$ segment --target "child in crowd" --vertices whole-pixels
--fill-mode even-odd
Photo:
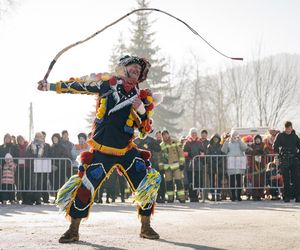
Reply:
[[[278,188],[283,186],[283,178],[279,171],[279,169],[275,162],[275,160],[271,162],[270,161],[267,165],[266,172],[266,186],[268,187],[266,191],[266,193],[269,197],[270,194],[272,200],[279,200],[280,198],[280,188]]]
[[[16,203],[15,198],[15,177],[16,165],[13,161],[13,158],[11,154],[7,153],[5,156],[5,162],[3,166],[2,167],[2,174],[1,179],[2,189],[3,191],[1,195],[1,199],[3,204],[6,204],[8,200],[12,204]]]

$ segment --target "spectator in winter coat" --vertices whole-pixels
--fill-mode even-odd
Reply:
[[[4,156],[8,153],[14,157],[18,157],[18,151],[16,145],[13,144],[12,137],[10,134],[5,134],[4,138],[4,142],[0,147],[0,164],[2,167],[5,163]],[[0,184],[1,186],[1,181],[2,171],[0,168]],[[1,201],[1,196],[0,199]]]
[[[72,149],[74,145],[73,143],[69,141],[69,135],[67,130],[63,130],[62,133],[61,145],[64,147],[68,155],[68,158],[73,161],[75,160],[77,160],[72,157]]]
[[[32,160],[30,161],[31,173],[31,189],[33,190],[37,190],[37,191],[38,192],[34,192],[31,198],[31,202],[36,204],[37,205],[41,204],[41,194],[38,190],[47,190],[47,173],[38,173],[34,172],[34,161]],[[45,158],[49,157],[49,149],[46,145],[44,140],[44,136],[41,132],[37,132],[33,141],[29,144],[27,149],[26,156],[30,158]],[[46,203],[49,203],[49,200],[42,200]],[[43,195],[43,199],[48,197],[44,196]]]
[[[280,200],[280,195],[281,191],[279,187],[283,186],[283,177],[280,173],[278,165],[276,165],[276,163],[275,158],[273,161],[268,163],[266,169],[266,185],[267,189],[266,190],[267,195],[271,195],[271,200]]]
[[[58,190],[65,182],[72,172],[70,168],[66,168],[69,162],[68,158],[68,154],[65,148],[65,147],[62,146],[61,141],[61,137],[59,133],[56,133],[51,136],[52,144],[50,148],[49,157],[54,158],[52,161],[52,172],[50,178],[51,185],[54,190]]]
[[[266,153],[271,155],[275,154],[275,152],[273,148],[273,144],[275,140],[276,136],[280,131],[278,130],[273,129],[269,129],[267,134],[263,141],[264,145],[264,149]],[[272,161],[272,159],[269,159],[268,162]],[[273,159],[273,156],[269,156],[272,157]]]
[[[78,144],[74,144],[72,150],[71,149],[72,159],[76,160],[77,156],[79,156],[81,152],[89,151],[90,147],[87,143],[87,135],[84,133],[80,133],[77,135],[78,139]],[[76,162],[75,165],[77,165],[77,161],[74,162]]]
[[[2,182],[2,191],[0,200],[4,205],[9,200],[11,204],[16,202],[15,199],[15,177],[16,165],[13,161],[13,156],[9,153],[8,152],[5,156],[5,162],[3,166],[1,167],[2,169],[1,184]]]
[[[204,183],[205,173],[205,169],[203,166],[203,162],[205,161],[200,161],[200,157],[197,157],[194,161],[194,167],[195,175],[194,181],[193,178],[192,166],[193,164],[193,159],[195,156],[204,155],[205,150],[203,144],[198,136],[197,129],[195,128],[191,128],[189,132],[189,134],[184,145],[183,146],[183,152],[185,158],[186,166],[188,166],[187,171],[188,178],[189,184],[189,197],[191,202],[198,202],[199,200],[197,193],[197,191],[193,189],[193,182],[196,188],[203,187]],[[201,180],[199,180],[199,171],[201,171]]]
[[[9,134],[5,134],[4,138],[4,142],[0,147],[0,158],[4,158],[7,153],[11,154],[11,155],[13,158],[18,157],[18,150],[16,145],[14,143],[13,145],[12,136]]]
[[[206,154],[207,148],[209,144],[210,141],[206,138],[208,138],[208,134],[207,129],[206,131],[205,129],[201,131],[201,136],[200,141],[203,145],[204,150],[204,154]]]
[[[232,131],[231,134],[230,138],[225,141],[223,145],[221,150],[226,154],[227,154],[227,169],[229,177],[231,190],[231,200],[234,201],[237,199],[239,201],[243,200],[241,198],[242,176],[245,172],[246,164],[245,150],[246,151],[248,146],[243,142],[241,140],[238,133],[236,131]]]
[[[28,164],[26,164],[25,160],[26,154],[26,150],[28,146],[28,143],[22,135],[18,135],[17,138],[17,144],[18,154],[20,158],[18,161],[18,166],[16,174],[16,183],[17,189],[22,191],[17,193],[17,199],[22,200],[22,204],[26,204],[30,203],[28,196],[29,195],[30,197],[30,193],[26,190],[30,190],[30,169]],[[21,192],[24,191],[26,192]]]
[[[221,151],[222,145],[220,144],[221,140],[221,137],[217,134],[216,134],[211,137],[209,144],[207,148],[207,171],[209,176],[212,189],[211,190],[212,196],[212,200],[215,200],[215,198],[220,201],[221,199],[221,194],[222,180],[224,179],[225,169],[225,160],[224,156],[221,155],[225,154]],[[216,197],[214,194],[216,190]]]
[[[260,188],[253,189],[252,192],[252,199],[255,201],[260,201],[264,196],[264,177],[266,161],[264,148],[265,148],[263,141],[262,143],[262,138],[259,134],[254,137],[254,142],[251,146],[251,150],[247,153],[251,155],[251,162],[249,166],[248,177],[251,181],[254,187],[258,187]]]

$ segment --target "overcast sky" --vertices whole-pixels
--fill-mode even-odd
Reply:
[[[76,142],[76,135],[83,131],[88,132],[86,118],[88,113],[93,110],[95,102],[94,97],[79,95],[59,95],[52,92],[40,92],[36,90],[36,82],[42,79],[51,61],[58,51],[70,44],[85,38],[138,6],[135,0],[31,0],[24,0],[13,9],[9,15],[4,16],[0,22],[0,77],[1,81],[0,102],[1,111],[0,134],[0,145],[4,134],[8,132],[15,135],[21,134],[28,138],[29,118],[29,103],[33,101],[34,123],[35,132],[43,130],[47,132],[49,141],[52,134],[67,129],[70,133],[71,139]],[[257,44],[262,41],[265,55],[275,54],[284,52],[293,53],[300,53],[299,15],[300,1],[282,0],[225,0],[152,0],[149,7],[155,7],[166,11],[182,19],[190,25],[222,52],[234,57],[244,57],[246,62],[250,60]],[[103,72],[108,70],[108,61],[112,48],[121,32],[126,40],[130,37],[130,22],[126,19],[102,33],[87,43],[78,46],[62,55],[48,78],[49,82],[67,79],[72,76],[80,76],[95,72]],[[187,59],[190,50],[194,51],[203,61],[203,68],[213,70],[225,64],[228,60],[215,53],[183,25],[167,16],[154,12],[151,17],[156,21],[151,30],[155,32],[156,45],[161,48],[160,54],[171,58],[172,63],[177,66]],[[295,129],[300,131],[300,124],[296,123]]]

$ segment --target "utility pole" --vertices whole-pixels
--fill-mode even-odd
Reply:
[[[34,131],[33,116],[33,107],[32,102],[30,102],[29,113],[29,141],[31,141],[33,137]]]

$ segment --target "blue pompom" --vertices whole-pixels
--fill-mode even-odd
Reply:
[[[144,162],[139,160],[138,159],[135,163],[135,167],[138,172],[144,171],[146,168],[146,166]]]
[[[102,177],[103,171],[102,167],[98,167],[93,170],[89,172],[89,174],[92,178],[96,180],[100,179],[101,175]]]
[[[78,168],[78,169],[80,172],[84,172],[84,168],[83,165],[79,165]]]

